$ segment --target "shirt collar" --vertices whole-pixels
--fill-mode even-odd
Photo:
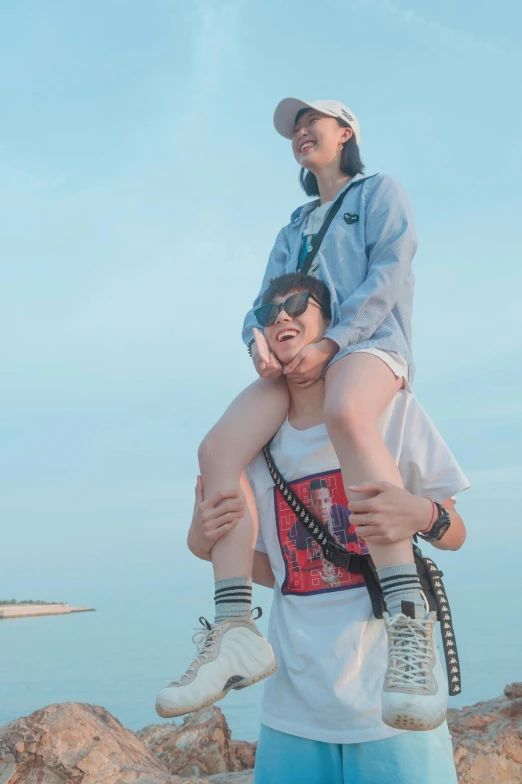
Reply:
[[[320,205],[320,199],[316,199],[305,204],[294,213],[295,217],[293,221],[298,222],[306,217],[313,210]],[[344,183],[336,194],[332,201],[335,201],[342,191],[347,189],[349,186],[358,181],[367,179],[370,176],[375,176],[373,175],[365,175],[358,173],[350,179],[348,183]]]

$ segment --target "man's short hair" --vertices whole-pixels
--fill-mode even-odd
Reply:
[[[326,479],[315,479],[310,482],[309,487],[309,491],[311,492],[315,490],[322,489],[329,489],[328,484]]]
[[[322,281],[310,275],[306,275],[302,273],[297,272],[295,273],[289,273],[270,280],[267,288],[262,296],[261,304],[266,304],[272,302],[275,296],[284,296],[291,291],[301,292],[308,291],[318,300],[321,305],[321,312],[325,319],[330,320],[331,316],[330,294],[328,289]]]

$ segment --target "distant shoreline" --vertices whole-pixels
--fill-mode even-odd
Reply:
[[[0,603],[0,619],[42,616],[49,615],[61,615],[79,612],[87,612],[94,611],[96,608],[88,607],[75,607],[65,603],[50,603],[32,601],[28,602],[13,602],[6,604]]]
[[[0,600],[0,607],[6,606],[19,605],[54,605],[65,604],[62,602],[51,601],[39,600],[19,600],[13,599],[8,601],[6,600]]]

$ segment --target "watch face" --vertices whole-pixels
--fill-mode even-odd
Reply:
[[[445,534],[451,525],[451,521],[447,510],[437,504],[440,514],[439,518],[434,524],[428,536],[431,541],[439,541]]]

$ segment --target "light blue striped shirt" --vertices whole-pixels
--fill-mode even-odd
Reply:
[[[414,281],[411,264],[417,248],[417,240],[410,206],[403,187],[388,175],[363,176],[358,174],[349,183],[353,185],[344,197],[343,203],[328,230],[314,261],[318,265],[316,274],[327,286],[331,294],[332,320],[325,336],[336,342],[341,349],[334,359],[367,346],[400,353],[408,363],[410,384],[414,374],[411,346],[411,327]],[[252,339],[252,328],[258,325],[253,312],[270,280],[297,269],[307,215],[320,203],[316,200],[303,205],[292,214],[290,223],[279,232],[270,255],[260,291],[244,321],[243,340],[248,345]]]

